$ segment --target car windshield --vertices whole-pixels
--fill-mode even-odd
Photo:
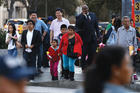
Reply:
[[[108,24],[106,23],[99,23],[99,26],[103,26],[101,27],[106,28]]]
[[[9,23],[8,24],[12,23],[13,24],[23,25],[25,23],[22,21],[17,21],[11,20],[7,22]]]

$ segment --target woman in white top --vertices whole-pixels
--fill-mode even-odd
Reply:
[[[8,29],[8,33],[6,35],[6,41],[5,41],[7,45],[8,43],[8,54],[11,56],[16,57],[17,56],[17,52],[16,43],[18,39],[19,34],[18,33],[17,31],[16,33],[16,28],[14,24],[9,24]]]

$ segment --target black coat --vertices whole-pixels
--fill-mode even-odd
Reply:
[[[38,49],[39,49],[39,47],[41,44],[42,40],[41,39],[41,35],[39,31],[35,30],[34,29],[33,36],[32,40],[31,45],[35,45],[34,46],[32,49],[32,53],[36,54]],[[26,31],[23,31],[21,41],[21,43],[24,49],[24,53],[25,51],[25,46],[27,43],[27,39],[26,38],[28,30],[24,30]]]
[[[95,43],[96,45],[97,41],[96,37],[101,37],[100,36],[100,34],[98,24],[96,17],[94,13],[89,12],[89,15],[91,19],[90,18],[90,22],[83,14],[78,15],[76,18],[76,22],[77,34],[78,32],[81,37],[83,41],[83,43]],[[96,30],[96,34],[95,33]],[[97,36],[95,35],[97,34]]]

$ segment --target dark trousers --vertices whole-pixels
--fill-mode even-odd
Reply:
[[[34,69],[35,70],[36,70],[36,54],[34,53],[29,53],[24,51],[23,56],[26,62],[27,66]],[[33,80],[34,79],[34,75],[30,76],[30,79]],[[36,72],[37,71],[35,71],[35,72]]]
[[[95,56],[96,54],[96,47],[97,49],[96,44],[95,45],[93,44],[88,43],[90,44],[83,44],[82,49],[82,53],[81,62],[82,70],[83,70],[92,64]]]
[[[37,68],[40,69],[42,65],[43,55],[43,44],[41,44],[38,50],[37,57],[38,57],[37,62]]]
[[[61,70],[62,68],[61,76],[63,77],[64,76],[64,72],[63,63],[63,57],[61,55]]]

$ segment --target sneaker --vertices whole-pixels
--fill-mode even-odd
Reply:
[[[54,76],[52,76],[52,80],[54,80]]]
[[[38,73],[42,73],[44,72],[40,69],[38,69]]]
[[[58,76],[54,76],[54,80],[58,80]]]
[[[133,74],[133,76],[134,80],[138,80],[138,78],[136,74]]]
[[[32,83],[35,81],[33,80],[28,81],[31,83]]]

